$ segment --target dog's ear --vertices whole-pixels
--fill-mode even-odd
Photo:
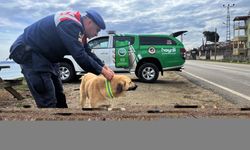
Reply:
[[[123,90],[123,86],[124,86],[121,82],[117,84],[116,91],[117,93],[121,93]]]

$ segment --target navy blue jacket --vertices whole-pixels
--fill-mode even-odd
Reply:
[[[44,18],[25,28],[24,32],[22,36],[23,42],[31,47],[33,51],[34,51],[40,55],[45,57],[48,61],[52,63],[56,63],[61,61],[65,55],[72,55],[72,56],[82,69],[88,72],[92,72],[96,74],[100,74],[102,69],[104,65],[100,59],[96,55],[92,53],[87,43],[82,43],[81,39],[84,35],[85,31],[84,32],[84,27],[81,22],[82,22],[82,17],[77,20],[72,14],[70,15],[58,16],[58,14],[48,16]]]

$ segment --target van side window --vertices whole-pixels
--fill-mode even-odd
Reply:
[[[93,40],[88,43],[91,50],[92,49],[101,49],[108,48],[108,42],[109,38],[107,37],[101,37],[103,38],[98,38]]]
[[[129,41],[130,45],[133,45],[134,43],[134,37],[130,36],[114,36],[113,41],[113,47],[116,47],[115,44],[117,41],[121,41],[119,42],[125,41]]]
[[[157,37],[145,36],[141,36],[139,37],[140,43],[140,45],[176,45],[176,42],[173,40],[167,37]]]

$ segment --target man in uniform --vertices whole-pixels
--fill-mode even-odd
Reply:
[[[101,74],[110,81],[114,75],[114,72],[101,61],[96,55],[92,53],[85,39],[95,37],[101,29],[105,30],[105,22],[99,13],[94,10],[87,10],[85,15],[82,15],[78,12],[64,11],[66,12],[59,12],[53,15],[50,15],[36,22],[24,29],[24,31],[13,44],[10,49],[10,58],[20,65],[29,88],[34,98],[38,108],[67,108],[66,98],[63,92],[63,87],[60,79],[58,62],[66,55],[72,55],[81,68],[82,68],[87,72],[91,72],[95,74]]]

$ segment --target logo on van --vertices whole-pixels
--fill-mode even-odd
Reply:
[[[161,48],[162,55],[163,54],[176,54],[176,48],[172,48],[168,49]]]
[[[156,52],[155,48],[154,47],[150,47],[148,50],[149,53],[151,54],[155,54]]]
[[[125,56],[127,52],[125,48],[120,48],[119,50],[118,48],[118,52],[119,56]]]

